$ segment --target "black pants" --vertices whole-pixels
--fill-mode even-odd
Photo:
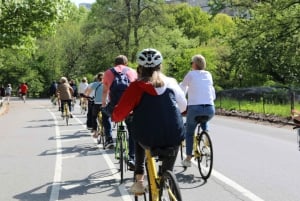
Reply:
[[[94,102],[89,100],[88,103],[87,117],[87,121],[86,124],[88,128],[92,128],[92,113]]]
[[[141,144],[136,142],[135,145],[135,174],[144,174],[145,172],[145,151],[142,145]],[[164,157],[162,163],[162,172],[164,172],[167,170],[173,171],[174,166],[177,156],[177,154],[176,155],[169,157]],[[180,146],[178,146],[174,148],[176,153],[177,153],[178,153],[179,147]]]
[[[72,100],[61,100],[61,106],[60,104],[62,114],[64,110],[64,104],[67,103],[69,108],[70,113],[71,111],[72,107],[71,109],[71,104]]]

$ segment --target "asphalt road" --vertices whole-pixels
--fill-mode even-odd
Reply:
[[[118,164],[114,157],[113,150],[103,150],[101,146],[97,146],[90,133],[85,127],[85,115],[80,114],[78,104],[75,108],[74,118],[69,120],[71,124],[67,127],[56,107],[52,106],[49,100],[29,100],[25,103],[19,100],[13,100],[8,107],[8,111],[0,116],[0,201],[10,201],[14,200],[27,201],[50,201],[61,200],[74,201],[81,200],[94,201],[98,200],[121,201],[133,201],[133,196],[127,191],[132,183],[133,172],[125,172],[126,179],[124,184],[120,185],[120,176],[118,172]],[[201,178],[196,166],[184,170],[181,166],[179,157],[176,163],[175,172],[180,186],[184,201],[274,201],[300,201],[299,187],[300,183],[300,164],[299,160],[300,154],[296,142],[296,132],[290,127],[280,125],[274,126],[232,118],[216,116],[210,123],[211,136],[214,150],[214,169],[210,178],[205,183]]]

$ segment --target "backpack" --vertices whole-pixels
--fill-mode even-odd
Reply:
[[[124,91],[126,90],[130,83],[130,81],[126,74],[126,73],[129,69],[130,68],[126,67],[120,72],[118,72],[113,68],[110,69],[113,74],[114,74],[114,78],[112,83],[110,87],[110,91],[109,96],[110,96],[110,100],[106,107],[102,110],[106,115],[110,117],[116,104],[118,103]]]
[[[120,72],[118,72],[113,68],[110,69],[113,74],[114,74],[114,78],[112,83],[110,87],[110,101],[113,106],[115,106],[119,101],[124,91],[126,90],[130,83],[130,81],[126,74],[129,69],[130,68],[126,67]]]

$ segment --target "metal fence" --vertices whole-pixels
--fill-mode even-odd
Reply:
[[[282,116],[289,116],[291,113],[291,109],[296,109],[300,110],[300,90],[293,89],[281,87],[253,87],[251,88],[244,88],[225,90],[217,92],[217,97],[215,103],[216,108],[219,108],[229,110],[247,111],[252,112],[256,112],[264,114],[274,114]]]

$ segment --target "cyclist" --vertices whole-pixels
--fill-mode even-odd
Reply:
[[[181,113],[186,110],[187,101],[183,92],[175,79],[165,76],[161,71],[163,58],[160,52],[154,49],[149,48],[141,51],[137,56],[137,60],[139,72],[139,77],[137,81],[132,82],[123,94],[119,102],[113,110],[112,119],[117,122],[123,120],[128,114],[132,112],[132,134],[135,141],[135,168],[136,182],[131,186],[131,191],[136,194],[142,194],[145,188],[143,184],[144,176],[145,154],[144,147],[159,148],[173,147],[177,154],[180,143],[184,138],[184,128]],[[172,171],[177,156],[174,156],[163,159],[163,171],[168,170]]]
[[[295,109],[294,108],[291,112],[292,118],[294,123],[300,125],[300,111]]]
[[[50,86],[49,89],[49,93],[51,101],[53,104],[54,105],[56,105],[56,101],[55,103],[56,99],[56,95],[57,83],[54,81],[53,81]]]
[[[83,101],[87,104],[84,105],[88,105],[87,103],[87,99],[82,96],[84,95],[86,88],[87,90],[88,84],[88,82],[86,77],[83,77],[80,83],[79,84],[78,91],[80,98],[81,96],[80,103],[79,102],[80,106],[82,104],[81,101]]]
[[[185,167],[190,167],[191,165],[192,151],[193,147],[194,133],[197,124],[194,117],[201,115],[206,115],[209,117],[209,121],[214,115],[215,111],[214,105],[214,101],[216,97],[215,92],[213,85],[213,81],[211,73],[205,70],[206,68],[206,62],[205,58],[201,55],[196,55],[192,57],[191,68],[192,66],[192,70],[187,73],[184,78],[180,85],[182,89],[188,96],[188,104],[186,118],[186,152],[187,156],[185,160],[182,161],[182,165]],[[200,125],[203,130],[208,130],[208,126],[206,122]]]
[[[23,100],[25,104],[25,102],[26,96],[28,91],[28,87],[26,83],[25,82],[22,82],[21,86],[20,84],[20,91],[21,97]]]
[[[70,114],[70,118],[73,118],[73,116],[71,112],[71,105],[73,92],[73,88],[70,86],[66,77],[61,77],[60,79],[60,83],[57,88],[56,94],[58,94],[59,95],[61,108],[60,109],[62,113],[62,117],[63,116],[64,108],[64,104],[67,103],[69,108]]]
[[[106,107],[106,100],[110,99],[110,104],[115,101],[111,101],[111,97],[115,97],[119,95],[120,94],[113,94],[110,89],[111,86],[115,77],[115,76],[111,69],[109,69],[105,71],[103,79],[103,86],[102,107]],[[124,72],[125,68],[126,69],[126,73],[125,73],[130,82],[136,81],[137,77],[137,72],[133,69],[127,66],[128,65],[128,61],[127,57],[123,55],[120,55],[116,57],[114,63],[116,65],[112,68],[117,72]],[[129,155],[128,165],[130,170],[134,170],[134,142],[131,135],[131,119],[130,114],[125,120],[129,136],[128,143],[129,147],[129,151],[128,155]]]
[[[92,83],[91,83],[90,87],[88,87],[85,93],[85,96],[90,96],[91,92],[94,91],[94,102],[92,112],[92,117],[91,121],[92,125],[92,131],[94,132],[93,137],[97,138],[98,137],[97,128],[97,118],[98,114],[101,110],[102,104],[102,99],[103,85],[102,81],[103,77],[103,73],[101,71],[97,76],[97,81]],[[114,146],[112,138],[112,131],[110,119],[104,112],[100,112],[102,113],[102,121],[104,129],[105,137],[105,142],[104,147],[110,149],[114,147]]]
[[[77,86],[74,80],[70,80],[70,85],[73,89],[73,94],[72,101],[75,106],[76,100],[76,99],[78,96],[78,91]]]

